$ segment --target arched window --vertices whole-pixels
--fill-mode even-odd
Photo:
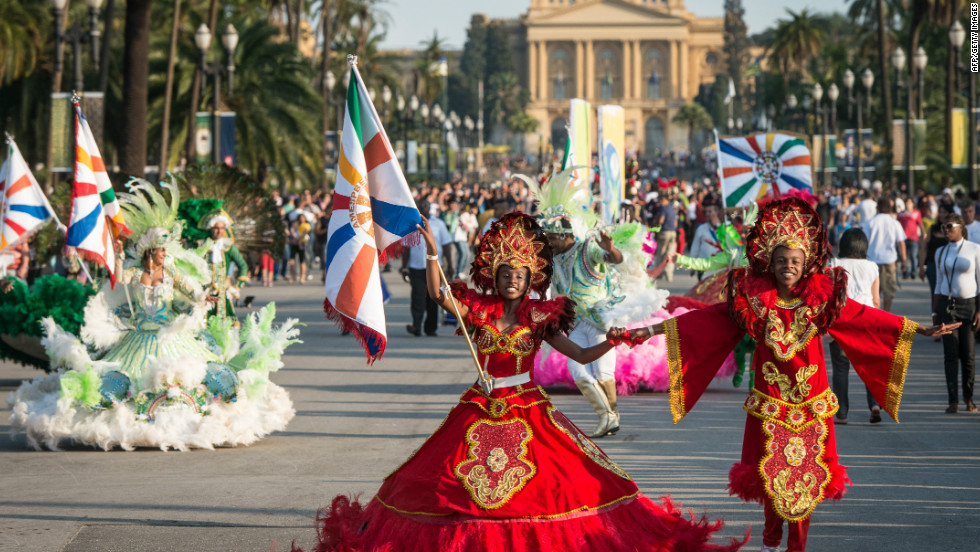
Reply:
[[[618,61],[619,57],[615,49],[608,46],[601,49],[597,60],[597,68],[596,75],[598,82],[599,98],[603,100],[612,99],[619,96],[620,74],[621,65]]]
[[[662,120],[658,118],[650,118],[645,122],[644,139],[644,151],[645,157],[649,159],[653,158],[665,149],[665,143],[664,124]]]
[[[563,100],[569,97],[568,90],[570,81],[574,76],[570,70],[571,66],[569,53],[565,48],[557,47],[552,50],[549,63],[549,77],[552,87],[552,98],[558,100]]]
[[[564,118],[559,117],[552,121],[551,128],[551,143],[554,151],[563,152],[566,146],[566,143],[568,139],[567,122]]]
[[[659,48],[652,47],[645,51],[643,62],[643,74],[646,79],[646,99],[660,99],[662,96],[662,83],[665,78],[670,78],[667,74],[663,58],[663,54]]]

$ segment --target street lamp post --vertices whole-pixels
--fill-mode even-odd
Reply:
[[[918,48],[913,57],[913,62],[919,73],[918,83],[913,82],[910,75],[903,79],[902,72],[907,60],[905,52],[897,46],[891,57],[892,64],[896,71],[896,86],[900,89],[905,87],[907,94],[906,126],[905,130],[906,150],[907,185],[909,195],[914,196],[913,141],[911,124],[914,116],[921,118],[921,99],[924,86],[922,75],[927,64],[928,58],[923,48]],[[917,84],[920,91],[919,110],[916,109],[912,92],[913,88]]]
[[[966,32],[960,22],[955,20],[949,32],[949,39],[956,52],[956,89],[961,90],[960,74],[965,73],[968,80],[967,104],[968,130],[968,160],[967,160],[970,190],[974,192],[978,190],[977,173],[975,164],[977,147],[976,138],[976,133],[973,128],[975,119],[974,110],[976,99],[976,78],[967,65],[962,63],[961,56],[961,49],[965,41]]]
[[[453,128],[453,121],[448,117],[443,121],[444,135],[444,145],[446,153],[445,162],[445,182],[450,182],[449,144],[448,140],[449,134]]]
[[[388,124],[389,108],[390,103],[392,99],[392,92],[390,88],[386,85],[384,85],[381,93],[383,104],[383,121],[386,126]]]
[[[835,83],[831,83],[827,91],[827,96],[831,103],[830,110],[830,134],[836,138],[837,134],[836,119],[836,114],[837,108],[836,103],[839,96],[839,89]],[[836,153],[829,147],[830,145],[828,142],[825,156],[833,155]],[[826,170],[826,159],[825,161],[825,172]]]
[[[428,104],[423,102],[419,109],[419,113],[422,120],[422,138],[420,141],[423,145],[423,149],[425,153],[427,172],[432,170],[431,167],[430,150],[428,146],[428,131],[431,114]]]
[[[862,102],[859,94],[856,99],[852,93],[854,84],[854,74],[850,69],[846,69],[843,79],[843,83],[848,92],[849,114],[851,103],[857,107],[856,120],[857,125],[856,134],[856,172],[857,186],[861,186],[863,179],[863,162]],[[874,76],[868,67],[861,73],[861,82],[865,90],[865,95],[870,103],[870,95],[874,80]]]
[[[789,118],[793,129],[795,130],[795,109],[798,104],[798,100],[795,94],[790,94],[786,99],[786,105],[788,109]]]
[[[827,131],[826,110],[821,103],[823,96],[823,89],[821,83],[815,83],[813,87],[812,93],[814,100],[814,112],[815,118],[814,125],[815,135],[817,129],[821,128],[821,138],[820,142],[822,151],[820,152],[821,162],[821,172],[822,182],[825,190],[829,188],[827,168],[827,153],[828,149],[826,141]]]
[[[80,93],[84,89],[82,66],[82,45],[89,42],[92,47],[91,55],[94,68],[98,71],[100,64],[100,50],[99,45],[101,34],[98,22],[98,18],[103,0],[85,0],[89,10],[89,28],[84,31],[76,21],[70,28],[62,31],[66,10],[69,0],[51,0],[52,10],[55,20],[55,72],[60,74],[63,70],[64,44],[68,43],[72,45],[72,50],[74,77],[73,88]]]
[[[213,35],[207,25],[202,23],[195,33],[195,43],[201,53],[200,64],[200,69],[202,73],[213,77],[212,116],[212,147],[213,161],[217,164],[221,163],[220,138],[220,99],[221,77],[223,73],[228,75],[228,94],[232,92],[235,67],[234,62],[234,54],[238,41],[238,34],[234,26],[229,23],[222,34],[221,41],[226,53],[227,65],[223,66],[216,61],[208,63],[206,59]],[[205,85],[202,78],[202,93]]]
[[[737,134],[741,136],[743,133],[743,129],[744,123],[742,118],[740,115],[735,121],[736,128],[737,130]]]

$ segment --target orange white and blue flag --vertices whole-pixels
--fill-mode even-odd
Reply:
[[[115,257],[114,242],[116,238],[128,236],[131,232],[125,225],[122,213],[93,134],[77,100],[73,104],[76,116],[76,155],[71,210],[66,239],[66,248],[72,248],[84,258],[103,266],[109,271],[111,285],[115,284]]]
[[[13,139],[7,137],[8,153],[6,161],[0,171],[0,222],[0,251],[20,243],[42,228],[48,222],[54,220],[59,226],[61,225],[54,212]]]
[[[741,137],[718,138],[716,133],[721,188],[725,207],[745,206],[769,198],[776,198],[803,192],[812,193],[812,179],[810,151],[802,137],[786,133],[762,133]]]
[[[370,364],[383,355],[386,344],[386,327],[379,264],[379,258],[391,248],[397,248],[408,235],[417,239],[416,226],[422,222],[408,185],[356,66],[356,57],[349,56],[351,76],[348,88],[340,153],[325,255],[326,268],[324,309],[328,317],[353,334],[364,346]]]

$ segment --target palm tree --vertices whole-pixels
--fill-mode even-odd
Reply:
[[[778,20],[772,43],[768,49],[769,63],[782,71],[785,83],[789,82],[791,71],[807,76],[809,69],[809,62],[818,55],[826,39],[826,33],[818,24],[816,18],[806,9],[796,12],[786,8],[791,20]]]
[[[30,3],[19,0],[0,0],[0,86],[29,75],[35,69],[44,45],[40,24],[44,13],[36,7],[41,3]]]
[[[239,45],[235,52],[236,77],[232,95],[221,94],[227,107],[236,113],[236,149],[238,166],[254,174],[259,174],[268,166],[273,167],[279,182],[319,182],[322,168],[320,121],[319,117],[323,102],[313,86],[313,71],[308,61],[303,59],[294,43],[279,41],[280,29],[263,18],[246,18],[231,21],[240,31]],[[182,33],[175,71],[174,110],[190,109],[189,101],[198,53],[190,33]],[[153,49],[160,52],[151,61],[154,77],[151,82],[155,92],[164,86],[163,69],[166,59],[162,49]],[[162,123],[162,93],[154,93],[150,111],[151,131],[158,129]],[[188,125],[186,119],[171,125],[175,143],[188,139]],[[173,165],[179,152],[174,149],[166,163]],[[214,91],[210,86],[201,100],[208,102]]]
[[[712,127],[712,118],[702,105],[693,102],[684,105],[679,109],[671,119],[673,123],[686,125],[688,128],[688,140],[689,152],[694,152],[694,140],[696,131],[705,130]]]
[[[125,46],[123,61],[123,72],[124,80],[122,102],[122,134],[120,146],[120,159],[122,171],[125,175],[143,177],[146,163],[147,124],[146,117],[148,98],[148,57],[152,0],[128,0],[126,5]]]

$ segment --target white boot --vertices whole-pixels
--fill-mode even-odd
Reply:
[[[604,392],[596,381],[578,380],[575,384],[592,406],[599,417],[599,423],[593,432],[589,437],[594,439],[602,437],[609,433],[612,423],[614,415]]]
[[[609,406],[610,426],[609,424],[608,434],[613,435],[617,433],[620,427],[620,415],[618,409],[617,395],[616,388],[616,383],[614,379],[599,381],[598,384],[602,390],[607,400]]]

